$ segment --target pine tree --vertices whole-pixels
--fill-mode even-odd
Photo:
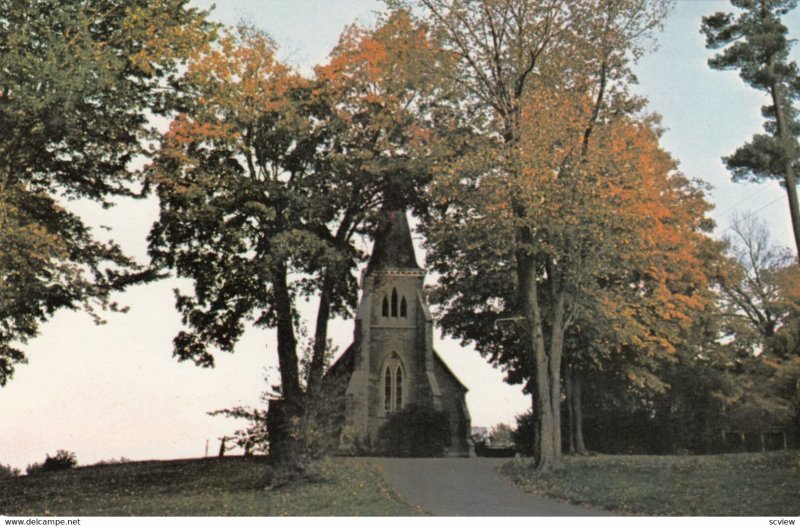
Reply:
[[[703,18],[702,28],[708,48],[723,50],[708,61],[711,68],[721,70],[738,69],[741,78],[748,85],[769,95],[771,102],[762,108],[765,133],[755,135],[752,140],[739,148],[730,156],[723,159],[733,176],[734,181],[762,181],[768,179],[779,179],[786,189],[797,251],[800,258],[800,211],[798,203],[796,175],[798,150],[796,140],[800,127],[793,103],[800,95],[800,77],[796,64],[788,58],[792,43],[787,37],[787,29],[780,19],[797,6],[796,0],[731,0],[732,5],[742,11],[736,17],[733,13],[719,12]]]

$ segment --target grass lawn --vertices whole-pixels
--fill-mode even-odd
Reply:
[[[503,466],[502,472],[514,482],[530,492],[560,500],[629,513],[649,515],[704,516],[800,516],[800,450],[762,453],[748,453],[706,456],[609,456],[565,457],[565,469],[545,474],[534,472],[529,459],[511,461]]]
[[[353,459],[330,459],[314,465],[310,479],[268,489],[270,469],[263,459],[235,457],[190,460],[135,462],[85,467],[59,472],[44,473],[31,476],[0,478],[0,515],[20,516],[41,515],[76,516],[206,516],[351,515],[381,516],[392,515],[416,515],[420,512],[403,501],[386,486],[376,467]]]

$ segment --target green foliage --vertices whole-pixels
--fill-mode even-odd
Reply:
[[[318,67],[312,80],[301,76],[277,60],[274,42],[264,33],[246,25],[227,32],[216,42],[199,50],[188,66],[186,85],[192,94],[161,143],[147,180],[155,187],[160,203],[160,218],[151,231],[149,250],[154,265],[191,280],[193,290],[176,292],[176,305],[186,327],[173,339],[175,356],[208,368],[214,365],[214,351],[232,352],[245,327],[276,328],[280,383],[287,438],[314,435],[308,423],[293,422],[312,409],[305,396],[316,397],[324,370],[329,317],[352,313],[358,296],[355,270],[366,254],[356,246],[356,235],[372,232],[383,207],[400,207],[415,203],[430,173],[425,158],[426,136],[432,126],[408,108],[424,104],[413,57],[431,48],[424,32],[412,26],[408,17],[391,17],[375,30],[349,28],[332,54],[330,64]],[[303,376],[297,346],[301,323],[295,304],[298,298],[319,297],[312,358]],[[283,439],[272,436],[273,446]]]
[[[512,443],[512,439],[515,429],[504,423],[500,423],[490,428],[488,439],[490,443],[493,447],[509,447]]]
[[[141,177],[133,165],[147,156],[146,142],[155,135],[148,118],[153,114],[164,114],[170,106],[183,61],[194,46],[204,40],[208,27],[203,14],[186,6],[186,0],[131,1],[93,0],[78,2],[13,0],[0,3],[0,143],[0,380],[0,387],[12,377],[15,363],[23,363],[26,357],[15,345],[36,335],[40,324],[60,309],[85,309],[99,322],[96,309],[117,308],[110,298],[111,292],[153,277],[125,255],[115,243],[98,240],[80,217],[66,208],[66,201],[85,198],[109,208],[116,198],[141,194]]]
[[[13,467],[0,464],[0,478],[20,476],[20,470],[17,468],[13,468]]]
[[[264,481],[273,469],[259,457],[241,458],[229,457],[193,460],[137,462],[79,468],[64,472],[43,474],[36,477],[0,478],[0,506],[5,514],[16,516],[229,516],[356,516],[415,515],[419,512],[404,502],[386,486],[375,468],[366,463],[351,459],[335,459],[311,466],[308,477],[282,487],[265,489]]]
[[[727,254],[720,262],[716,275],[719,288],[720,329],[727,341],[725,345],[718,348],[717,353],[727,358],[726,364],[716,359],[726,377],[728,388],[716,395],[725,406],[725,422],[729,430],[754,432],[769,429],[786,429],[794,421],[795,431],[800,421],[800,401],[797,384],[798,374],[796,364],[800,349],[797,337],[798,320],[800,320],[800,270],[791,251],[777,245],[770,239],[768,226],[756,219],[739,218],[734,221],[731,235],[727,240]]]
[[[787,322],[789,318],[800,313],[800,277],[795,258],[790,250],[774,243],[770,236],[768,225],[755,217],[736,217],[733,223],[730,235],[725,238],[727,248],[725,257],[718,266],[716,280],[720,288],[719,302],[723,318],[722,326],[725,336],[734,336],[742,343],[741,347],[761,348],[768,351],[771,346],[769,341]],[[784,349],[780,355],[793,354],[794,349]]]
[[[370,435],[363,437],[357,434],[351,427],[343,426],[341,437],[341,443],[346,444],[346,448],[342,453],[346,455],[359,457],[382,456],[383,454],[377,443],[378,441]]]
[[[332,453],[339,445],[340,432],[343,426],[344,413],[343,408],[344,396],[328,396],[327,383],[317,393],[306,392],[301,412],[291,415],[285,410],[285,399],[270,400],[267,415],[267,423],[270,461],[275,464],[282,464],[291,471],[302,473],[311,463]],[[337,380],[346,380],[344,376]]]
[[[175,338],[175,355],[203,366],[213,366],[212,348],[230,352],[248,321],[262,328],[295,321],[294,298],[319,294],[325,299],[321,326],[325,326],[329,314],[348,314],[355,305],[357,285],[353,273],[364,254],[356,248],[353,235],[364,230],[386,199],[389,186],[400,205],[420,189],[421,166],[405,157],[387,164],[366,160],[396,150],[410,151],[411,132],[407,114],[397,127],[385,121],[400,115],[364,99],[357,74],[364,65],[350,56],[363,53],[361,39],[373,41],[367,32],[350,33],[335,52],[333,64],[319,68],[317,79],[304,79],[276,60],[274,43],[253,28],[242,27],[225,35],[216,46],[203,51],[190,65],[188,80],[197,96],[186,111],[173,121],[150,173],[161,203],[161,215],[151,234],[150,251],[155,263],[194,280],[194,294],[179,294],[176,304],[188,328]],[[298,361],[295,345],[288,341],[280,372],[297,375],[285,368]],[[294,340],[292,326],[279,331],[279,353],[282,340]],[[298,387],[284,384],[284,395]],[[379,90],[384,79],[376,79],[373,87]],[[239,72],[234,77],[223,73],[230,70]],[[289,285],[286,273],[296,276]]]
[[[248,406],[234,406],[234,407],[218,410],[211,411],[206,414],[213,416],[222,416],[230,418],[245,420],[247,423],[246,427],[234,431],[233,436],[227,436],[220,438],[226,443],[225,450],[226,451],[235,446],[241,448],[246,456],[254,454],[266,454],[268,450],[267,419],[267,409],[247,407]],[[228,445],[228,441],[233,441],[234,446]]]
[[[797,480],[800,475],[800,454],[796,451],[720,455],[712,456],[611,456],[567,457],[565,463],[567,469],[549,473],[537,472],[529,460],[509,462],[502,467],[502,472],[523,488],[539,495],[629,514],[683,516],[796,516],[800,511],[800,502],[797,498]]]
[[[343,423],[343,397],[347,379],[343,377],[327,378],[321,390],[313,393],[304,385],[305,392],[302,414],[292,418],[286,423],[288,437],[295,448],[295,467],[303,469],[315,461],[329,454],[338,446],[340,433]],[[269,435],[269,411],[276,401],[280,401],[279,391],[273,386],[262,392],[260,397],[261,407],[238,406],[209,412],[209,416],[221,416],[246,421],[246,427],[237,430],[230,436],[222,437],[221,440],[232,441],[234,445],[226,445],[226,451],[234,447],[240,447],[246,456],[253,454],[267,454],[270,450],[270,441],[275,439]],[[304,345],[303,371],[307,371],[309,362],[313,349],[310,345]],[[324,362],[326,366],[333,350],[329,345]],[[265,376],[265,382],[270,385],[269,379]]]
[[[789,145],[800,130],[792,103],[800,94],[799,76],[796,64],[788,58],[793,41],[787,38],[787,28],[780,19],[796,7],[796,0],[766,0],[762,2],[752,2],[748,0],[731,0],[732,6],[741,10],[737,13],[719,12],[703,18],[702,32],[706,35],[707,48],[723,50],[709,61],[710,67],[721,70],[738,70],[741,78],[750,86],[776,97],[770,104],[763,107],[762,112],[766,120],[764,127],[768,134],[755,135],[752,141],[739,148],[733,155],[724,160],[733,174],[734,180],[759,181],[765,178],[783,178],[786,156],[791,155],[790,163],[796,163],[797,150]],[[776,121],[779,111],[788,124],[792,138],[782,137]]]
[[[723,160],[736,180],[760,182],[765,179],[779,179],[783,184],[788,196],[797,250],[800,255],[800,213],[796,189],[796,176],[799,165],[797,139],[800,128],[794,103],[800,96],[800,73],[795,62],[788,59],[794,41],[787,37],[787,28],[781,19],[797,6],[797,0],[765,0],[757,2],[749,0],[731,0],[731,5],[737,9],[737,13],[719,12],[703,18],[702,28],[708,48],[722,50],[708,61],[711,68],[723,70],[737,69],[742,80],[748,85],[769,95],[770,103],[762,107],[765,134],[758,134]]]
[[[516,417],[517,424],[515,429],[512,433],[512,438],[516,450],[522,455],[528,457],[534,457],[536,450],[536,430],[535,423],[531,410]]]
[[[766,357],[738,353],[735,348],[708,340],[700,347],[685,346],[680,348],[671,361],[661,364],[652,371],[661,384],[661,388],[637,387],[636,383],[612,370],[595,370],[583,376],[585,392],[593,394],[583,397],[585,446],[591,451],[610,454],[668,454],[684,451],[699,454],[761,449],[759,436],[764,433],[766,449],[783,448],[782,433],[786,431],[790,446],[797,404],[796,383],[798,376],[796,360],[778,361]],[[747,433],[748,444],[739,444],[738,433]]]
[[[643,101],[630,93],[632,63],[643,53],[651,31],[659,27],[672,2],[666,1],[565,2],[487,1],[477,10],[470,1],[428,0],[397,2],[389,4],[415,4],[458,63],[455,74],[462,98],[461,117],[471,131],[462,150],[441,163],[430,188],[430,212],[424,220],[428,264],[440,277],[432,296],[444,331],[473,345],[507,372],[508,382],[521,383],[536,403],[539,457],[543,470],[558,464],[560,453],[560,410],[562,363],[566,333],[580,322],[590,325],[602,310],[609,350],[619,362],[637,354],[641,363],[670,352],[673,335],[684,336],[686,323],[670,323],[700,303],[690,291],[703,286],[695,255],[685,247],[703,245],[698,231],[708,227],[700,189],[675,172],[675,164],[659,147],[656,121],[641,116]],[[593,352],[600,345],[587,348],[587,361],[609,359]]]
[[[430,457],[441,456],[446,448],[451,442],[449,421],[446,413],[426,406],[412,404],[392,414],[378,431],[379,449],[387,456],[400,457]]]
[[[41,464],[36,463],[27,467],[25,472],[29,475],[40,473],[67,470],[74,468],[77,464],[77,459],[75,453],[64,450],[58,450],[54,456],[47,455],[45,461]]]

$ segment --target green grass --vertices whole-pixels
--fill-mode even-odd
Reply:
[[[311,469],[308,477],[280,486],[270,488],[271,469],[262,459],[230,457],[209,459],[135,462],[85,467],[59,472],[20,477],[0,478],[0,515],[21,516],[39,515],[82,516],[256,516],[361,515],[369,516],[416,515],[420,512],[403,501],[386,486],[377,468],[367,463],[351,459],[332,459],[320,462]]]
[[[526,459],[509,462],[502,467],[503,474],[528,491],[560,500],[634,514],[685,516],[800,516],[800,451],[782,451],[763,453],[750,453],[704,456],[608,456],[566,457],[564,469],[547,473],[538,473],[532,469],[532,462]]]

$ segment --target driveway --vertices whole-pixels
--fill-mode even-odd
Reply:
[[[607,516],[612,513],[553,501],[527,493],[498,476],[498,467],[509,459],[481,458],[427,458],[423,459],[381,458],[371,460],[384,468],[386,481],[409,502],[434,515],[445,516]]]

